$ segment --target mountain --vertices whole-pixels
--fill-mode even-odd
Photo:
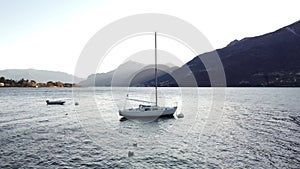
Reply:
[[[299,21],[270,33],[259,36],[249,38],[245,38],[241,40],[235,40],[228,44],[226,47],[202,54],[196,57],[178,69],[173,71],[171,74],[166,74],[158,78],[160,86],[177,86],[178,82],[186,86],[193,86],[192,82],[185,80],[194,75],[198,86],[211,86],[211,85],[208,75],[208,71],[213,71],[217,69],[214,67],[205,67],[200,58],[209,57],[217,52],[223,65],[226,77],[227,86],[300,86],[300,21]],[[154,82],[152,81],[145,82],[145,87],[146,85]],[[191,71],[187,71],[188,67]],[[176,81],[172,78],[175,77]]]
[[[54,71],[41,70],[31,69],[8,69],[4,70],[0,70],[0,77],[4,77],[7,79],[19,80],[22,79],[34,80],[37,82],[46,83],[44,82],[53,81],[60,81],[66,83],[73,83],[73,75],[62,72]],[[74,83],[78,83],[79,81],[83,80],[82,78],[74,77]]]
[[[155,76],[155,65],[150,65],[142,68],[139,72],[135,74],[130,83],[130,86],[140,87],[149,86],[153,86],[155,85],[153,80]],[[170,67],[167,65],[159,65],[161,64],[157,65],[157,77],[169,74],[175,70],[179,68],[179,67],[172,65],[172,67]],[[147,83],[148,82],[150,83]],[[148,85],[145,85],[146,84]]]
[[[121,65],[116,69],[112,71],[105,73],[99,73],[90,75],[86,80],[80,82],[79,84],[83,86],[144,86],[144,82],[153,79],[154,75],[154,66],[152,65],[147,65],[140,63],[132,61],[129,61]],[[158,70],[157,72],[158,76],[162,76],[166,73],[171,73],[171,71],[176,69],[179,68],[175,66],[171,67],[164,65],[158,65]]]
[[[117,86],[123,86],[127,78],[128,79],[129,79],[133,73],[142,68],[144,65],[140,63],[131,61],[129,61],[121,65],[115,70],[105,73],[99,73],[90,75],[86,80],[80,82],[79,84],[83,86],[111,86],[112,82]],[[118,78],[114,78],[117,77],[118,75]]]

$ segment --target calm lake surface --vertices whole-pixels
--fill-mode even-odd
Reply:
[[[132,120],[121,121],[117,111],[124,106],[131,107],[136,106],[140,103],[126,102],[126,94],[133,98],[154,101],[154,88],[78,88],[73,90],[69,88],[0,88],[0,168],[140,168],[296,168],[300,168],[300,88],[168,88],[159,88],[159,104],[178,105],[178,112],[184,113],[184,118],[162,118],[150,121]],[[46,99],[53,100],[66,100],[66,105],[46,105]],[[128,157],[128,151],[134,152],[134,156]],[[78,106],[74,106],[74,102],[79,102]]]

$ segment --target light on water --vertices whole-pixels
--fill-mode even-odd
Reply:
[[[119,88],[112,90],[108,88],[79,88],[74,91],[74,99],[72,93],[72,89],[39,88],[35,89],[15,88],[1,88],[0,121],[0,133],[1,145],[0,168],[27,168],[31,167],[40,168],[46,167],[57,168],[69,167],[74,168],[160,168],[171,168],[175,166],[181,168],[299,168],[300,160],[300,108],[299,103],[299,88],[225,88],[226,97],[221,112],[216,113],[218,118],[210,123],[209,120],[217,109],[210,109],[213,104],[212,88],[160,88],[160,101],[164,104],[177,101],[180,109],[177,115],[182,114],[185,118],[162,118],[147,122],[131,120],[120,121],[121,117],[118,114],[118,109],[124,105],[124,101],[128,88]],[[140,98],[144,96],[152,101],[153,89],[149,88],[130,88],[129,94]],[[48,99],[59,99],[67,102],[62,106],[47,106],[44,101]]]

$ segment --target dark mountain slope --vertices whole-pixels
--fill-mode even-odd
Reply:
[[[300,86],[300,21],[280,29],[274,32],[259,36],[250,38],[245,38],[239,41],[236,40],[232,42],[227,46],[221,49],[199,55],[180,68],[174,71],[172,74],[159,77],[160,84],[169,84],[166,86],[177,86],[173,78],[174,76],[177,81],[183,81],[193,74],[195,76],[198,86],[210,86],[210,83],[207,70],[212,71],[216,68],[205,68],[202,62],[199,58],[208,57],[214,53],[212,52],[217,52],[223,65],[226,77],[227,86]],[[182,86],[194,86],[188,82],[187,82]],[[190,68],[192,72],[186,72],[186,68]]]

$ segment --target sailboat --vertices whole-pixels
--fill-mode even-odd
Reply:
[[[119,115],[124,117],[131,118],[135,118],[154,117],[173,116],[177,109],[177,106],[173,107],[169,107],[159,106],[158,104],[157,85],[157,33],[155,32],[155,77],[155,101],[153,105],[153,102],[137,100],[138,99],[131,99],[127,98],[128,100],[139,101],[149,103],[151,104],[149,105],[140,104],[139,107],[135,108],[125,109],[119,110]]]

